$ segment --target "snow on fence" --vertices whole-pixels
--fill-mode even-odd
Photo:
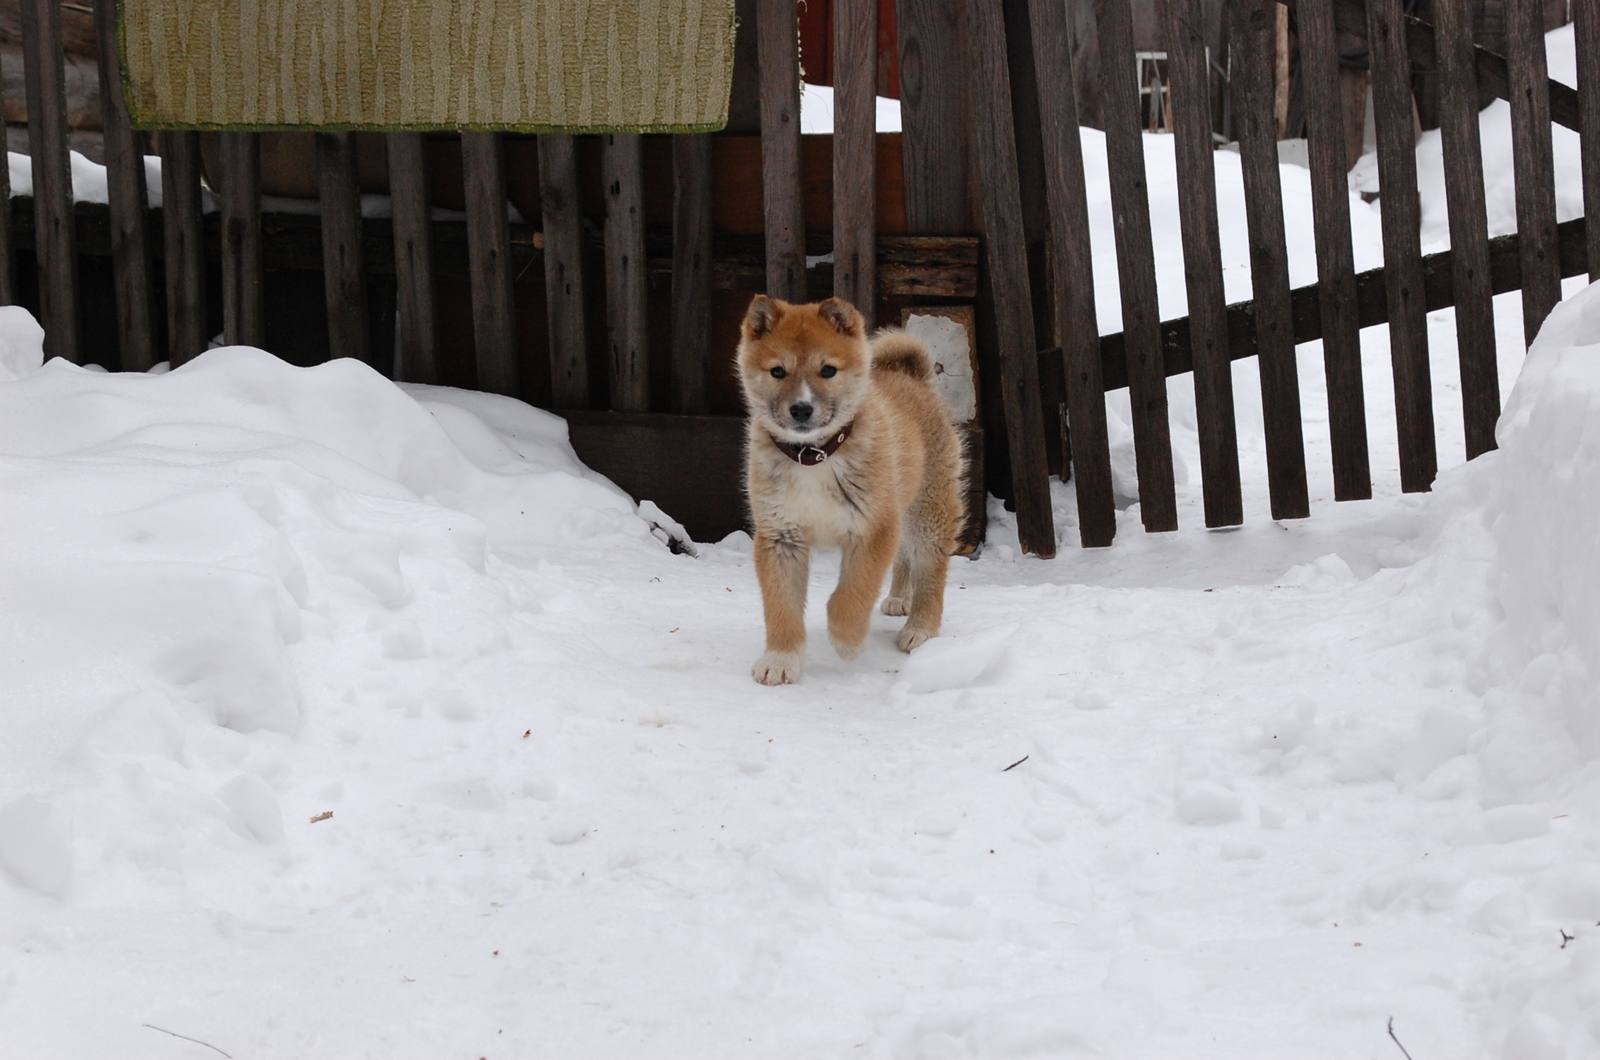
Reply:
[[[1082,544],[1109,546],[1116,526],[1104,393],[1126,387],[1131,398],[1142,520],[1150,532],[1178,525],[1165,377],[1193,372],[1206,525],[1243,521],[1231,361],[1259,358],[1273,517],[1310,514],[1294,344],[1323,340],[1336,499],[1371,496],[1359,328],[1389,324],[1403,489],[1428,490],[1437,470],[1425,313],[1451,305],[1457,310],[1467,456],[1491,449],[1499,406],[1490,297],[1520,287],[1529,337],[1559,298],[1561,277],[1600,269],[1600,225],[1556,224],[1550,123],[1594,130],[1600,117],[1600,0],[1573,0],[1581,81],[1577,90],[1549,80],[1536,4],[1508,4],[1505,57],[1475,47],[1459,4],[1435,4],[1436,24],[1406,15],[1398,2],[1291,0],[1301,39],[1319,284],[1290,290],[1274,119],[1275,0],[1228,2],[1233,123],[1242,162],[1254,299],[1226,305],[1219,244],[1208,65],[1199,0],[1162,0],[1189,316],[1159,319],[1130,0],[1092,0],[1094,20],[1099,64],[1124,330],[1101,337],[1096,322],[1087,204],[1067,6],[1062,0],[905,3],[897,16],[904,90],[904,142],[889,156],[875,131],[878,0],[834,0],[831,236],[807,228],[808,148],[802,139],[795,0],[755,0],[762,236],[741,241],[713,231],[715,167],[727,163],[706,133],[671,137],[670,248],[654,248],[645,223],[651,145],[632,133],[600,136],[598,174],[573,135],[538,136],[539,227],[507,223],[507,139],[488,131],[461,134],[464,224],[437,219],[423,133],[386,134],[392,220],[363,219],[353,134],[316,133],[319,236],[281,216],[264,226],[260,134],[162,132],[162,212],[147,212],[141,144],[119,91],[104,92],[109,234],[122,368],[185,363],[207,347],[207,254],[219,259],[224,342],[265,346],[264,249],[312,260],[323,275],[330,353],[387,365],[366,289],[376,266],[393,278],[397,376],[420,383],[441,379],[440,261],[464,258],[478,387],[531,398],[528,338],[519,336],[514,276],[542,265],[551,407],[567,410],[578,450],[625,486],[648,487],[688,523],[724,529],[737,518],[737,423],[711,415],[709,368],[726,360],[712,325],[713,291],[760,289],[796,301],[830,291],[854,301],[869,319],[907,300],[976,303],[1003,415],[987,418],[1005,460],[1023,548],[1046,557],[1056,549],[1048,482],[1052,468],[1075,479]],[[0,303],[17,300],[12,250],[33,243],[48,353],[79,361],[83,348],[62,63],[58,0],[22,0],[34,213],[0,211]],[[1383,210],[1384,268],[1354,273],[1336,32],[1369,42]],[[1410,80],[1413,66],[1437,72],[1452,250],[1422,257]],[[1477,118],[1480,88],[1511,101],[1519,233],[1488,240]],[[651,385],[650,273],[670,274],[669,411]],[[102,84],[120,85],[115,3],[94,4]],[[213,238],[203,218],[201,136],[221,137],[212,174],[222,212]],[[1582,137],[1585,204],[1600,203],[1600,135]],[[604,301],[605,368],[593,372],[590,305]],[[586,229],[582,200],[597,177],[604,202],[603,234]],[[883,188],[902,200],[904,234],[884,232]],[[158,220],[166,320],[156,320],[153,220]],[[1047,261],[1029,263],[1029,244],[1043,244]]]

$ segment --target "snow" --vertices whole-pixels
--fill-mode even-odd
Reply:
[[[1202,530],[1198,475],[1179,486],[1180,532],[1141,533],[1124,404],[1112,420],[1124,504],[1113,549],[1078,550],[1070,486],[1053,485],[1061,555],[1048,562],[1020,555],[1012,516],[995,502],[987,547],[952,567],[944,634],[906,658],[881,615],[860,659],[834,657],[815,606],[804,682],[767,690],[747,676],[762,644],[759,596],[745,534],[685,551],[673,514],[629,498],[577,462],[560,419],[498,395],[391,383],[351,360],[300,369],[251,348],[218,348],[171,372],[115,375],[42,360],[42,331],[22,309],[0,310],[0,783],[0,1042],[22,1057],[345,1056],[1393,1056],[1388,1022],[1413,1057],[1600,1057],[1600,519],[1600,288],[1573,283],[1524,360],[1518,296],[1496,300],[1506,406],[1497,451],[1463,465],[1451,314],[1429,314],[1443,473],[1431,495],[1399,494],[1384,333],[1364,333],[1375,499],[1333,504],[1318,346],[1300,348],[1314,516],[1294,523],[1268,519],[1255,365],[1235,366],[1248,522],[1226,533]],[[1170,385],[1180,464],[1198,460],[1189,380]],[[815,601],[837,576],[837,557],[820,556],[811,581]],[[1170,170],[1152,166],[1152,197],[1172,195]]]

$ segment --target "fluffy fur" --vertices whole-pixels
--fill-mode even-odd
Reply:
[[[795,682],[802,672],[809,551],[813,547],[842,549],[841,578],[827,605],[829,637],[841,658],[855,658],[867,640],[870,614],[892,564],[893,578],[883,613],[909,616],[896,641],[901,651],[910,651],[939,633],[948,563],[964,521],[961,448],[945,408],[929,384],[933,363],[923,343],[899,331],[881,331],[869,344],[859,312],[841,299],[801,306],[757,295],[744,321],[737,365],[749,414],[747,490],[755,528],[755,562],[765,604],[766,650],[752,670],[764,685]],[[851,432],[831,457],[810,467],[797,463],[779,445],[825,445],[848,425]]]

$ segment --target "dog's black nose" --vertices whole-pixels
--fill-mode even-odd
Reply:
[[[789,411],[791,418],[796,422],[803,422],[811,418],[814,410],[811,404],[803,402],[798,402],[790,406]]]

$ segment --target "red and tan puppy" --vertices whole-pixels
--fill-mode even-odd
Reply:
[[[841,658],[858,656],[868,636],[870,614],[892,563],[893,579],[883,613],[909,616],[896,642],[907,653],[939,633],[947,566],[963,524],[961,448],[945,408],[931,386],[932,358],[921,342],[898,331],[882,331],[869,343],[858,311],[839,298],[804,306],[757,295],[743,324],[737,364],[749,415],[747,488],[755,529],[755,563],[763,595],[767,649],[753,667],[755,680],[767,685],[796,682],[802,671],[810,548],[839,548],[843,554],[840,582],[827,603],[829,636]]]

